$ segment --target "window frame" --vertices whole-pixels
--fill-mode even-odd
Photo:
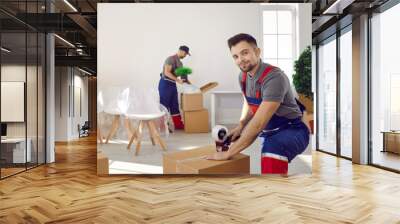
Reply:
[[[267,48],[265,47],[264,36],[267,35],[276,36],[277,40],[277,47],[276,58],[265,57],[263,51],[261,53],[263,62],[269,62],[275,60],[277,64],[274,66],[278,66],[278,61],[281,60],[290,60],[292,61],[292,65],[294,65],[294,62],[298,55],[297,48],[298,48],[297,43],[297,7],[296,5],[286,4],[279,4],[277,5],[262,5],[261,10],[261,15],[262,13],[261,19],[262,23],[260,24],[264,24],[264,12],[267,11],[276,11],[274,12],[283,11],[289,11],[291,14],[292,18],[292,28],[291,26],[292,33],[290,34],[279,34],[278,32],[279,22],[277,19],[276,25],[277,29],[275,33],[271,34],[266,34],[264,30],[264,26],[262,26],[262,45],[263,49]],[[292,48],[291,58],[280,58],[279,55],[279,36],[281,35],[289,35],[291,36]],[[291,82],[292,82],[292,75],[294,74],[286,74]]]

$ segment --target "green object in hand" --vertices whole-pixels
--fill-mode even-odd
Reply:
[[[183,76],[188,75],[192,73],[192,69],[187,67],[180,67],[175,70],[175,74],[178,76]]]

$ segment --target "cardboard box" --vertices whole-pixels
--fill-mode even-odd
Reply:
[[[109,175],[109,164],[108,157],[106,157],[103,153],[99,152],[97,154],[97,175],[101,176],[108,175]]]
[[[213,88],[215,88],[218,84],[218,82],[211,82],[206,84],[201,87],[200,86],[200,90],[203,94],[208,91],[212,89]]]
[[[181,96],[181,107],[182,111],[193,111],[202,110],[203,108],[203,94],[210,90],[211,89],[217,86],[219,84],[216,82],[210,82],[212,83],[208,83],[200,88],[201,93],[192,93],[188,94],[182,93]]]
[[[395,153],[400,154],[400,133],[385,133],[386,139],[385,138],[386,144],[386,149],[384,149],[388,152],[392,152]]]
[[[210,132],[209,123],[208,110],[204,109],[203,110],[193,111],[187,111],[183,112],[184,126],[184,131],[187,133],[206,133]]]
[[[163,173],[166,174],[250,174],[250,160],[249,156],[242,154],[235,155],[234,157],[229,160],[222,161],[208,160],[204,159],[206,155],[210,155],[216,152],[216,148],[215,145],[208,145],[191,150],[187,150],[183,151],[168,153],[164,153],[163,158]]]
[[[184,111],[193,111],[202,110],[203,108],[203,94],[201,93],[195,93],[193,94],[181,94],[181,109]]]

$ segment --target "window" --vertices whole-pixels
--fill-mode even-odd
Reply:
[[[318,123],[317,129],[318,135],[318,149],[331,153],[336,154],[337,142],[337,131],[336,100],[337,94],[336,87],[337,83],[336,76],[337,78],[336,63],[336,36],[334,36],[321,44],[318,49]]]
[[[318,78],[317,105],[318,107],[317,122],[317,149],[346,158],[351,159],[352,155],[352,81],[353,77],[352,68],[352,24],[339,31],[339,35],[333,35],[320,43],[317,52],[318,59],[317,64],[318,69],[317,74]]]
[[[344,30],[340,37],[340,102],[340,145],[340,154],[345,157],[352,158],[352,35],[351,26]]]
[[[280,67],[286,74],[289,78],[290,82],[292,82],[293,68],[293,61],[295,57],[295,48],[296,50],[295,41],[295,22],[294,9],[277,9],[275,10],[267,10],[263,11],[263,40],[264,44],[263,51],[263,61],[270,64]]]
[[[400,34],[395,28],[400,20],[400,3],[387,10],[379,14],[374,14],[371,20],[371,80],[370,119],[372,123],[370,127],[372,145],[371,160],[372,164],[396,170],[400,170],[399,142],[400,136],[400,102],[399,98],[400,92],[400,69],[398,65],[398,53],[400,50],[400,43],[399,45]]]
[[[2,144],[0,144],[0,179],[10,176],[45,163],[46,154],[45,147],[45,119],[45,80],[46,38],[44,33],[29,27],[21,24],[22,25],[4,26],[0,30],[0,45],[1,49],[0,66],[0,86],[1,98],[0,111],[2,115],[0,122],[4,130],[2,132]],[[26,13],[37,13],[42,12],[41,5],[44,5],[45,1],[21,2],[17,3],[21,10],[20,15],[22,16]],[[22,96],[21,104],[17,108],[19,112],[10,110],[10,105],[19,104],[11,100],[2,100],[13,94]],[[0,11],[0,17],[4,20],[8,20],[10,24],[14,24],[14,18]],[[14,114],[22,114],[21,119],[15,119]],[[4,6],[5,2],[1,2],[0,5]]]
[[[390,118],[389,116],[390,122],[390,130],[400,130],[400,101],[398,97],[400,94],[400,73],[396,74],[391,74],[390,77]]]

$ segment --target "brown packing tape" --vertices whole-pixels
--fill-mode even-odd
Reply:
[[[199,171],[189,166],[185,166],[184,164],[185,162],[189,162],[193,161],[206,159],[206,155],[202,155],[202,156],[193,157],[191,158],[187,158],[179,160],[176,160],[176,164],[175,168],[177,173],[192,174],[197,174]]]
[[[199,157],[210,154],[216,152],[216,145],[214,144],[209,144],[211,145],[206,145],[199,147],[194,148],[189,150],[185,150],[172,152],[167,152],[163,153],[164,156],[172,159],[175,161],[180,160],[187,159],[185,158]]]
[[[203,156],[198,156],[194,157],[186,158],[178,160],[177,159],[177,163],[189,162],[190,161],[199,160],[206,159],[207,155],[201,155]]]
[[[204,93],[212,89],[212,88],[216,88],[214,87],[218,86],[218,82],[211,82],[209,83],[208,83],[204,85],[201,87],[200,88],[201,92]]]
[[[177,161],[176,165],[176,169],[177,173],[188,174],[248,174],[250,171],[250,163],[249,156],[242,154],[237,154],[232,159],[219,161],[213,160],[207,160],[203,157],[190,159],[186,159]]]

